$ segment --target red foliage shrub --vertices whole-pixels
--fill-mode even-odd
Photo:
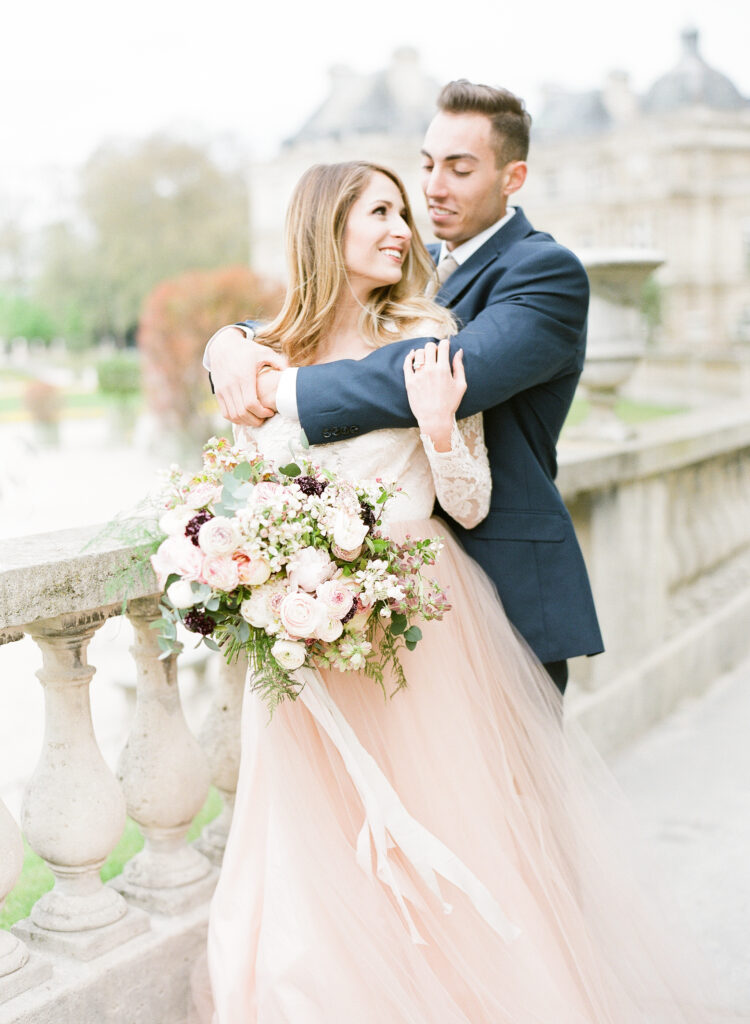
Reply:
[[[280,310],[284,294],[283,286],[256,274],[246,267],[237,266],[217,270],[188,272],[159,284],[145,300],[139,323],[137,341],[142,357],[143,385],[148,407],[159,417],[165,428],[182,432],[192,432],[204,418],[201,407],[211,395],[207,374],[202,365],[202,356],[207,339],[221,326],[248,319],[268,320]]]

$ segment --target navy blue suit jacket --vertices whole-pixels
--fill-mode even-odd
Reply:
[[[462,327],[451,343],[452,352],[462,347],[468,388],[457,414],[461,418],[482,410],[493,483],[491,506],[487,519],[468,531],[442,513],[467,551],[493,579],[508,616],[543,663],[601,651],[603,647],[586,570],[569,515],[554,482],[557,470],[556,445],[584,364],[589,287],[586,273],[578,259],[546,233],[535,231],[519,208],[513,217],[447,279],[436,299],[451,309]],[[430,339],[422,338],[389,344],[358,361],[349,360],[300,368],[297,378],[297,399],[301,423],[311,443],[326,442],[385,427],[414,426],[404,384],[402,365],[407,352]]]

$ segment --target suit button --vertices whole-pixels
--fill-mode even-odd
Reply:
[[[327,438],[326,439],[331,437],[331,431],[328,429],[323,429],[322,434],[323,438]]]
[[[355,434],[359,432],[359,428],[357,425],[353,425],[349,427],[349,431],[351,434]]]

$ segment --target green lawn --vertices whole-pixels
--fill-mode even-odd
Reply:
[[[622,399],[616,403],[615,410],[617,415],[623,422],[633,424],[643,422],[668,415],[684,412],[685,408],[658,405],[650,403],[638,402],[626,399]],[[588,414],[591,405],[585,398],[576,398],[573,402],[565,426],[575,426],[581,423]]]
[[[27,917],[31,908],[41,895],[52,888],[54,880],[52,873],[41,858],[30,849],[26,843],[23,870],[16,885],[9,895],[0,916],[0,929],[7,929],[17,921]],[[128,819],[121,839],[101,869],[101,877],[105,882],[121,873],[126,862],[142,849],[144,842],[140,829],[132,819]],[[221,797],[216,789],[212,787],[205,805],[193,821],[188,836],[189,841],[195,839],[206,825],[218,815],[222,807]]]

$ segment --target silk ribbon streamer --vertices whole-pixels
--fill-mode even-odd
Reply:
[[[443,900],[436,875],[440,875],[465,893],[482,917],[504,941],[511,943],[522,931],[506,917],[488,889],[453,852],[409,814],[374,759],[365,749],[331,697],[319,672],[315,669],[301,668],[293,673],[303,686],[299,697],[339,751],[364,807],[365,821],[357,840],[357,861],[366,873],[372,875],[371,841],[375,848],[378,878],[390,887],[408,926],[414,944],[425,944],[405,903],[405,896],[418,904],[409,891],[413,887],[406,876],[388,858],[388,849],[395,844],[440,902],[446,914],[453,908]]]

